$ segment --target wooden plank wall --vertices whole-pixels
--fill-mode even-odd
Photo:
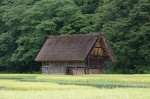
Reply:
[[[81,75],[85,74],[85,72],[84,68],[73,68],[72,71],[73,75]],[[91,74],[103,74],[103,71],[98,69],[89,69],[89,72],[86,68],[86,73]]]
[[[84,68],[73,68],[72,71],[73,75],[81,75],[85,74],[85,72]]]
[[[46,66],[43,66],[42,69],[42,73],[45,74],[66,74],[66,68],[64,64],[62,63],[50,63]]]
[[[56,63],[46,62],[46,64],[42,66],[42,73],[45,74],[66,74],[66,72],[68,68],[79,68],[77,67],[81,68],[84,68],[85,66],[85,64],[83,63]],[[72,69],[71,70],[73,73]],[[79,71],[81,71],[80,69]],[[73,74],[72,72],[71,74]]]
[[[89,74],[103,74],[103,73],[102,69],[101,71],[98,69],[89,69]]]
[[[102,69],[93,69],[95,68],[91,69],[86,69],[85,71],[84,67],[85,68],[84,64],[85,65],[84,63],[48,63],[47,66],[43,66],[42,69],[42,73],[45,74],[68,74],[67,71],[68,68],[69,70],[69,74],[72,75],[81,75],[85,74],[85,72],[88,74],[101,74],[106,73],[104,71],[106,70]]]

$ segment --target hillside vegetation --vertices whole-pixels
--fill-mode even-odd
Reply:
[[[148,0],[0,0],[0,72],[16,72],[20,73],[27,72],[40,71],[41,64],[34,61],[35,58],[48,36],[57,35],[87,34],[96,33],[102,33],[106,35],[109,42],[116,56],[118,61],[115,63],[109,63],[109,73],[150,73],[150,27],[150,1]]]

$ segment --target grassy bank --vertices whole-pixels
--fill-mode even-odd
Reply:
[[[14,99],[43,99],[51,99],[49,98],[58,99],[67,99],[65,98],[72,99],[92,99],[90,98],[97,99],[145,99],[149,99],[150,95],[149,93],[150,91],[150,75],[98,75],[80,75],[76,76],[68,75],[51,75],[31,74],[0,74],[0,99],[10,99],[11,96]]]

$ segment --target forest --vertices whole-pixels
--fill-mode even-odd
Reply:
[[[150,0],[0,0],[0,72],[5,73],[37,73],[41,71],[41,63],[35,62],[35,58],[46,40],[48,36],[59,35],[85,34],[90,34],[94,33],[97,34],[101,33],[106,35],[108,41],[113,50],[118,62],[113,63],[109,62],[108,73],[120,73],[125,74],[146,73],[150,73]]]

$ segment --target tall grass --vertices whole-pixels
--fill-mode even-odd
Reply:
[[[150,74],[136,75],[110,75],[106,74],[96,75],[75,75],[77,76],[73,75],[48,75],[32,74],[0,74],[0,79],[29,79],[44,80],[49,80],[53,81],[51,80],[60,81],[71,81],[75,82],[73,81],[81,82],[79,81],[84,82],[99,81],[103,81],[118,82],[132,82],[141,83],[145,83],[149,84],[150,82]]]
[[[150,75],[105,75],[77,75],[51,75],[31,74],[0,74],[0,99],[52,99],[149,99],[150,95]]]
[[[149,99],[150,96],[149,91],[150,93],[150,89],[133,88],[135,89],[129,88],[125,89],[123,88],[107,89],[101,88],[103,89],[97,89],[93,88],[95,89],[88,89],[90,90],[84,89],[75,89],[57,90],[48,90],[38,91],[40,90],[35,91],[29,90],[31,91],[20,91],[4,90],[0,90],[0,99]]]
[[[60,85],[56,83],[46,82],[20,82],[13,80],[0,80],[0,87],[1,89],[14,90],[58,90],[73,89],[89,89],[93,87],[83,86],[68,85]]]
[[[148,75],[144,74],[146,75],[112,75],[102,74],[104,75],[100,74],[102,75],[84,75],[76,76],[72,76],[62,75],[64,76],[60,75],[62,76],[56,75],[41,75],[35,78],[38,79],[50,80],[54,80],[69,81],[85,82],[98,81],[103,81],[118,82],[132,82],[141,83],[145,83],[149,84],[150,82],[150,75],[146,74]]]
[[[37,74],[0,74],[0,79],[23,79],[27,78],[30,79],[28,78],[32,79],[37,77]]]

